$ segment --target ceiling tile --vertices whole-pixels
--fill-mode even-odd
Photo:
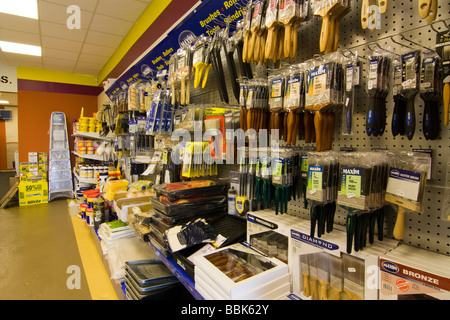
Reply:
[[[31,33],[39,34],[39,24],[38,20],[17,16],[8,14],[0,13],[0,29],[12,30]]]
[[[94,55],[83,53],[81,53],[78,60],[80,62],[86,62],[100,64],[104,65],[109,59],[109,57]]]
[[[73,70],[74,66],[75,67],[77,59],[66,59],[60,58],[62,59],[57,58],[53,58],[43,57],[43,60],[44,66],[47,65],[56,65],[63,66],[61,65],[71,66]]]
[[[3,53],[3,52],[0,51],[0,65],[9,65],[9,63]]]
[[[68,6],[64,5],[60,5],[44,1],[40,1],[38,6],[39,10],[39,20],[44,21],[56,23],[66,25],[68,20],[72,13],[67,13]],[[80,21],[82,29],[87,29],[93,14],[92,12],[81,10],[80,15]]]
[[[84,10],[92,12],[96,10],[95,9],[97,5],[97,0],[44,0],[39,0],[39,2],[47,2],[62,5],[66,7],[66,8],[71,5],[75,5],[79,6],[81,10]]]
[[[84,43],[83,46],[81,53],[84,53],[98,55],[104,56],[111,57],[114,52],[115,52],[116,48],[107,46],[102,46],[94,44],[88,43]]]
[[[18,31],[10,30],[0,29],[0,40],[3,41],[7,41],[12,42],[32,45],[39,46],[41,45],[40,37],[39,34],[30,33]]]
[[[70,39],[74,41],[83,41],[86,35],[87,29],[68,29],[66,25],[49,22],[45,21],[41,21],[40,23],[42,35],[60,38],[65,39]]]
[[[93,44],[117,48],[122,41],[123,37],[116,35],[99,32],[90,30],[87,34],[85,41],[86,43]]]
[[[90,26],[91,30],[97,31],[105,33],[117,35],[122,37],[126,35],[133,24],[133,22],[123,20],[102,15],[95,13]]]
[[[51,48],[42,48],[42,53],[43,57],[54,58],[60,59],[77,60],[79,55],[79,51],[70,51],[62,50]]]
[[[42,35],[42,47],[44,48],[59,49],[64,48],[64,50],[75,52],[80,52],[81,48],[83,44],[82,42],[69,40]]]
[[[19,67],[42,68],[42,57],[31,56],[27,55],[18,54],[10,53],[4,53],[5,56],[10,65],[18,66]]]
[[[143,12],[147,6],[147,4],[143,2],[134,0],[129,0],[125,1],[119,0],[99,0],[97,10],[96,12],[100,13],[103,15],[130,21],[135,22]]]

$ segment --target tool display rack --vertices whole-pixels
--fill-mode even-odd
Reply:
[[[339,46],[338,51],[345,49],[358,53],[361,66],[360,86],[356,88],[353,118],[353,133],[349,135],[341,135],[341,115],[337,114],[337,119],[333,144],[333,150],[338,151],[343,147],[351,147],[359,151],[369,151],[375,148],[410,151],[414,149],[432,149],[432,174],[426,185],[424,196],[422,213],[406,213],[405,218],[405,234],[402,243],[450,256],[450,217],[449,212],[450,192],[446,191],[450,184],[450,126],[445,127],[442,123],[439,138],[433,141],[425,139],[422,130],[422,114],[425,105],[417,94],[415,102],[416,118],[416,128],[414,136],[411,141],[404,136],[393,137],[390,128],[394,103],[391,89],[386,99],[386,132],[381,136],[375,137],[366,135],[365,125],[369,99],[365,89],[368,69],[369,45],[375,42],[382,48],[390,45],[398,55],[415,50],[435,49],[437,32],[446,32],[445,24],[438,22],[443,21],[449,24],[450,2],[439,1],[438,14],[432,27],[419,17],[417,1],[389,1],[387,12],[381,15],[381,28],[371,31],[361,27],[361,1],[351,1],[351,10],[341,21]],[[288,59],[282,63],[296,64],[311,59],[320,52],[319,41],[322,19],[313,15],[309,20],[302,23],[298,31],[298,50],[295,59]],[[200,104],[223,105],[219,98],[214,72],[211,70],[207,86],[203,89],[191,89],[191,103]],[[289,201],[288,213],[309,220],[309,209],[304,209],[303,200]],[[396,208],[387,204],[385,215],[385,235],[391,238],[396,216]],[[219,177],[229,177],[229,171],[238,171],[238,164],[219,165]],[[338,207],[335,216],[335,223],[345,225],[347,211]],[[255,75],[266,75],[266,68],[258,65],[251,65]],[[239,105],[232,93],[232,89],[227,78],[230,105]],[[301,139],[296,145],[302,147],[306,145]],[[440,108],[440,119],[443,119],[443,108]],[[269,63],[268,68],[275,68],[278,66]],[[285,145],[281,140],[280,145]]]

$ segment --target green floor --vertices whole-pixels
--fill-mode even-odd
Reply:
[[[0,209],[0,300],[18,300],[69,300],[92,299],[88,286],[79,252],[71,219],[68,214],[67,199],[54,200],[48,204],[37,205],[25,207],[14,206],[4,209]],[[68,284],[79,283],[81,288],[68,288]],[[81,271],[73,273],[72,266]]]

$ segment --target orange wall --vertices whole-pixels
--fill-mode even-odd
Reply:
[[[84,109],[84,116],[90,116],[97,111],[97,96],[93,95],[89,95],[34,91],[18,90],[18,122],[19,144],[19,162],[28,162],[28,152],[48,152],[50,137],[49,133],[50,127],[50,118],[52,112],[61,112],[65,113],[67,121],[68,137],[70,145],[70,150],[73,151],[72,124],[74,120],[79,118],[82,107]],[[72,167],[74,159],[72,156]]]

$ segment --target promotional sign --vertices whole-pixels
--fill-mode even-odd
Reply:
[[[233,30],[235,25],[236,20],[242,19],[246,0],[214,1],[210,0],[202,2],[172,30],[168,33],[166,37],[159,43],[137,63],[127,71],[119,78],[106,90],[106,94],[112,100],[122,92],[126,91],[131,84],[155,77],[158,71],[168,68],[170,57],[173,54],[181,47],[193,44],[199,35],[213,36],[215,32],[226,26],[224,20],[229,18],[230,24],[230,29]]]
[[[17,91],[17,67],[0,65],[0,92],[9,92],[16,93]]]

